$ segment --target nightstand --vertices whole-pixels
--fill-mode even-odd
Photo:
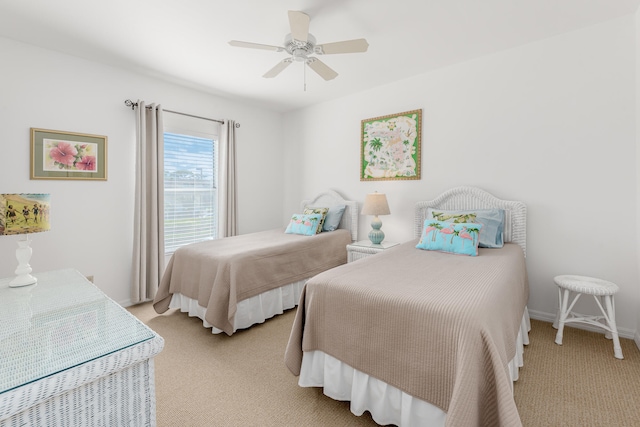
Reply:
[[[394,242],[388,242],[384,241],[380,244],[374,244],[369,240],[365,240],[356,242],[347,245],[348,262],[352,262],[369,256],[374,255],[399,244]]]

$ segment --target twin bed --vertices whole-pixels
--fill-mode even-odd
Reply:
[[[303,202],[303,206],[326,206],[347,205],[339,230],[312,236],[298,236],[282,246],[252,245],[256,241],[275,239],[275,235],[234,237],[238,244],[218,244],[175,252],[153,305],[159,313],[173,306],[197,316],[214,332],[232,333],[299,305],[285,354],[285,363],[292,373],[300,375],[299,386],[322,387],[330,398],[351,401],[351,411],[359,416],[368,410],[379,424],[446,426],[503,425],[521,425],[512,392],[512,384],[517,378],[529,327],[527,310],[528,286],[525,261],[526,249],[526,207],[522,202],[504,201],[474,187],[459,187],[448,191],[432,201],[417,203],[414,228],[416,239],[361,260],[346,264],[346,245],[357,237],[357,203],[344,200],[335,192],[324,193],[313,200]],[[425,220],[432,209],[451,210],[488,209],[504,210],[504,247],[497,249],[480,248],[475,257],[417,249],[418,238],[424,233]],[[300,240],[305,252],[320,247],[320,253],[336,252],[337,256],[306,272],[288,271],[301,262],[273,265],[275,259],[299,251]],[[320,244],[322,234],[338,242]],[[222,249],[215,260],[205,253]],[[266,286],[261,276],[272,276],[276,277]],[[242,283],[248,278],[251,286]]]
[[[300,375],[299,386],[324,387],[324,393],[333,399],[350,401],[351,411],[359,416],[367,409],[378,424],[395,424],[401,426],[521,426],[512,391],[512,384],[522,363],[523,344],[528,343],[529,322],[527,313],[528,285],[525,262],[526,244],[526,208],[523,203],[500,200],[477,188],[459,187],[448,191],[434,200],[416,204],[415,240],[390,248],[379,254],[321,273],[308,281],[303,291],[285,355],[285,364],[296,375]],[[504,210],[504,247],[497,249],[480,248],[476,257],[417,249],[418,238],[422,235],[429,210],[474,210],[486,208]]]
[[[178,309],[202,320],[205,327],[210,328],[214,334],[224,332],[230,336],[238,330],[250,327],[296,306],[306,280],[319,273],[347,262],[346,245],[357,239],[358,215],[357,202],[346,200],[337,192],[328,190],[309,200],[302,201],[299,214],[308,208],[344,209],[336,230],[322,232],[312,236],[289,234],[282,228],[193,244],[178,249],[170,259],[153,302],[156,312],[163,313],[170,309]]]

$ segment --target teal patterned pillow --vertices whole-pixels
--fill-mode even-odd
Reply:
[[[297,234],[311,236],[316,234],[318,225],[322,216],[321,214],[294,214],[291,219],[285,231],[286,234]]]
[[[478,255],[479,234],[483,224],[469,223],[456,223],[429,219],[425,220],[423,229],[420,240],[416,248],[420,249],[431,250],[474,256]]]
[[[316,231],[316,233],[321,233],[323,229],[323,225],[325,221],[325,219],[329,210],[329,208],[315,208],[311,207],[313,208],[308,208],[304,209],[303,214],[318,214],[322,215]]]

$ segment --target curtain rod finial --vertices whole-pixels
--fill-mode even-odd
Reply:
[[[133,102],[129,99],[128,99],[124,101],[124,102],[126,106],[131,107],[131,108],[133,111],[138,104]]]

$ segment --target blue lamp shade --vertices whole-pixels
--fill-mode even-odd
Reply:
[[[383,231],[381,229],[382,223],[378,216],[381,215],[386,215],[390,214],[388,203],[385,194],[376,192],[367,194],[361,213],[364,215],[375,215],[371,223],[372,229],[369,233],[368,237],[373,244],[381,244],[385,236]]]
[[[50,194],[26,194],[0,194],[0,235],[26,235],[50,230]],[[32,270],[29,263],[32,253],[28,236],[18,242],[18,248],[15,253],[19,265],[15,271],[16,277],[9,283],[10,288],[35,284],[38,280],[30,274]]]

